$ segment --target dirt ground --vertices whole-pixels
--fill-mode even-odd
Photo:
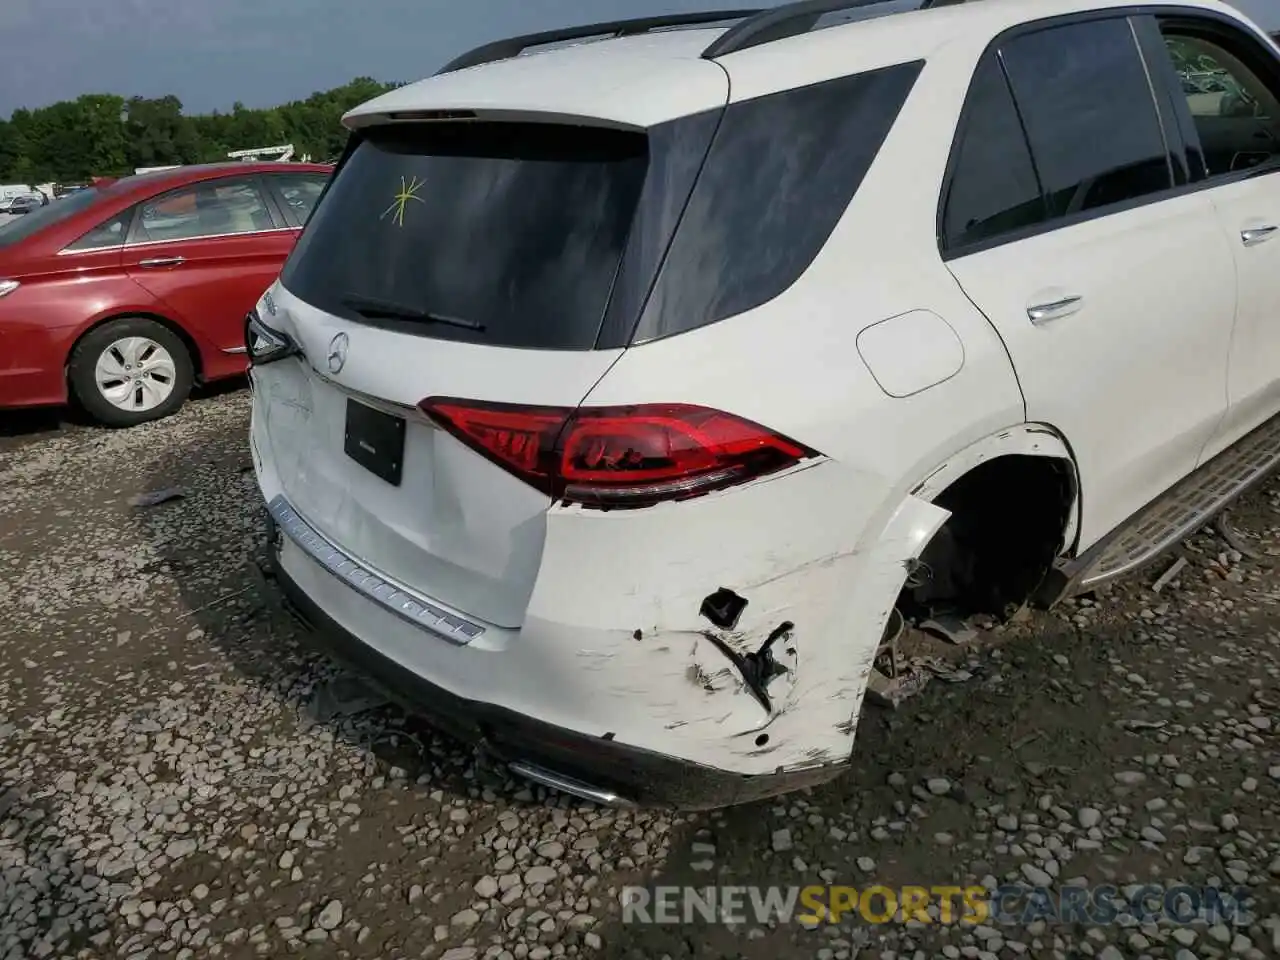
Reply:
[[[265,526],[246,446],[248,395],[233,389],[196,400],[175,418],[131,431],[109,432],[33,415],[0,419],[0,535],[0,958],[282,956],[543,960],[550,957],[687,958],[1179,957],[1280,957],[1280,570],[1280,481],[1259,490],[1229,514],[1237,542],[1203,531],[1182,545],[1187,567],[1157,595],[1150,586],[1176,554],[1109,591],[983,634],[962,649],[931,641],[920,649],[949,659],[954,670],[896,710],[865,707],[850,773],[830,786],[778,800],[697,816],[599,809],[513,780],[392,707],[328,717],[316,697],[340,675],[310,645],[259,572]],[[625,885],[999,885],[1012,882],[1058,890],[1077,884],[1116,886],[1122,908],[1110,923],[871,924],[856,915],[839,923],[624,924],[618,896]],[[1233,922],[1157,922],[1123,906],[1133,884],[1245,890],[1247,910]],[[163,490],[181,495],[156,506],[134,506],[130,498]]]

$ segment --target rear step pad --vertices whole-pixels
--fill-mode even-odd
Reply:
[[[1229,503],[1265,477],[1280,463],[1280,417],[1275,417],[1202,466],[1126,523],[1118,532],[1085,556],[1077,566],[1073,593],[1089,590],[1145,565],[1167,548],[1186,538],[1208,522]]]

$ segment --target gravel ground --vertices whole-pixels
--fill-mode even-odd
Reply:
[[[1207,532],[1184,544],[1188,567],[1158,595],[1150,590],[1156,569],[1102,596],[1001,628],[949,653],[958,671],[892,712],[866,708],[851,773],[831,786],[778,801],[693,817],[602,810],[513,781],[391,707],[329,717],[319,694],[343,678],[316,654],[257,572],[265,533],[245,443],[247,395],[234,391],[191,403],[177,418],[124,433],[16,419],[0,445],[0,806],[0,960],[34,957],[258,956],[490,958],[881,957],[1268,957],[1280,955],[1280,753],[1275,726],[1280,695],[1280,482],[1258,492],[1232,512],[1252,559]],[[1176,882],[1252,890],[1248,922],[1178,927],[1128,918],[1096,928],[1038,922],[1018,927],[836,924],[638,926],[621,923],[618,894],[624,884],[996,884],[1024,881],[1037,884]],[[147,508],[129,503],[136,495],[177,487],[184,497]]]

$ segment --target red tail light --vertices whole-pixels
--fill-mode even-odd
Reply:
[[[695,496],[777,472],[817,455],[815,451],[750,421],[705,407],[682,404],[661,404],[586,408],[532,407],[435,397],[421,401],[420,408],[442,427],[481,454],[556,499],[602,507],[632,507]]]

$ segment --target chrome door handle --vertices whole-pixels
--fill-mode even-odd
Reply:
[[[1083,304],[1083,299],[1079,296],[1068,296],[1056,301],[1034,305],[1027,308],[1027,316],[1033,324],[1038,324],[1061,318],[1077,312]]]
[[[1280,228],[1274,225],[1266,226],[1242,230],[1240,235],[1242,243],[1246,246],[1252,246],[1263,242],[1275,235]]]
[[[146,259],[139,261],[139,266],[144,267],[157,267],[178,266],[186,262],[186,258],[179,256],[170,257]]]

